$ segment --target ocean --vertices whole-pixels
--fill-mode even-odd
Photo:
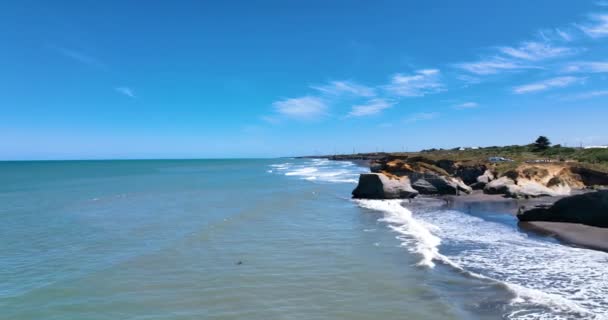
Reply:
[[[461,211],[445,208],[434,202],[413,207],[396,200],[351,200],[350,194],[364,168],[350,162],[288,158],[256,160],[169,160],[0,162],[0,319],[256,319],[608,319],[608,253],[573,247],[518,229],[515,216],[486,210]]]

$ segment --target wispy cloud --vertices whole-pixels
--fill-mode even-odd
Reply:
[[[105,65],[98,60],[98,59],[76,50],[65,48],[60,46],[50,45],[49,47],[53,50],[62,55],[73,60],[83,64],[96,67],[105,68]]]
[[[273,106],[278,113],[287,117],[298,119],[307,120],[314,119],[324,115],[326,113],[327,105],[322,99],[312,96],[305,96],[303,97],[286,99],[274,102]]]
[[[499,47],[500,52],[509,57],[518,59],[532,61],[537,61],[564,56],[571,55],[577,52],[577,50],[566,47],[557,47],[553,46],[547,42],[538,42],[532,41],[523,43],[517,47]]]
[[[574,40],[574,39],[573,35],[569,32],[564,31],[560,29],[556,29],[555,32],[560,36],[562,40],[566,41],[570,41]]]
[[[464,109],[471,109],[479,107],[479,104],[475,102],[464,102],[466,103],[459,104],[454,106],[455,109],[463,110]]]
[[[454,65],[456,67],[474,74],[479,75],[488,75],[497,74],[504,71],[509,71],[525,69],[536,68],[536,67],[525,65],[513,60],[499,57],[491,57],[493,58],[483,59],[478,61],[472,62],[461,63]]]
[[[372,97],[376,95],[375,91],[373,88],[355,83],[350,81],[333,81],[328,84],[321,86],[312,86],[312,88],[319,91],[324,94],[336,96],[344,94],[354,95],[360,97]]]
[[[130,98],[135,98],[136,96],[134,92],[131,88],[122,86],[124,87],[116,87],[115,89],[117,92]]]
[[[584,81],[584,78],[576,77],[566,76],[564,77],[558,77],[545,80],[520,86],[514,87],[513,92],[517,94],[522,94],[543,91],[554,88],[560,88],[569,86]]]
[[[595,4],[599,6],[606,7],[608,7],[608,1],[604,0],[599,0],[601,1],[596,1]]]
[[[563,28],[545,29],[538,31],[538,34],[542,40],[546,43],[561,42],[570,42],[575,40],[575,33],[570,26]]]
[[[418,70],[413,74],[408,75],[402,74],[397,74],[393,76],[389,85],[385,86],[385,89],[391,94],[402,97],[417,97],[439,92],[444,91],[444,87],[440,80],[440,71],[437,69],[421,69],[423,70]]]
[[[386,109],[391,108],[395,103],[391,101],[388,101],[384,99],[373,99],[366,103],[367,104],[357,105],[353,106],[352,109],[348,115],[356,117],[367,116],[377,114],[381,112]]]
[[[574,62],[570,63],[564,68],[563,72],[584,73],[604,73],[608,72],[608,61],[580,61],[578,62]]]
[[[406,117],[405,122],[411,123],[420,121],[431,120],[436,118],[440,116],[440,113],[436,112],[423,112],[421,113],[417,113],[413,114],[407,118]]]
[[[592,98],[608,96],[608,90],[595,90],[597,91],[592,91],[584,92],[564,97],[565,100],[577,100],[592,99]]]
[[[465,87],[468,87],[469,85],[481,83],[482,80],[479,78],[480,77],[463,74],[456,76],[456,79],[465,82]]]
[[[608,36],[608,14],[596,14],[596,15],[590,15],[591,21],[585,24],[577,25],[582,31],[590,37],[595,38],[599,38],[603,37]]]

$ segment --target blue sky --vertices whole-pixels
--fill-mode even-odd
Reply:
[[[608,144],[608,1],[424,1],[147,1],[24,1],[0,2],[0,159],[264,157],[318,153],[415,150],[433,147],[478,146],[528,143],[541,134],[562,145]]]

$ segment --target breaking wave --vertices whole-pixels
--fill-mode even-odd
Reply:
[[[416,216],[408,209],[402,206],[402,200],[355,200],[361,207],[382,212],[384,216],[380,220],[397,233],[403,247],[421,257],[418,265],[431,268],[440,263],[456,270],[464,275],[497,284],[512,293],[513,297],[505,311],[505,319],[569,319],[573,318],[596,319],[606,319],[608,314],[608,275],[605,271],[608,260],[607,253],[565,246],[549,241],[529,237],[511,226],[488,221],[456,211],[446,210],[426,212]]]
[[[367,168],[362,167],[348,161],[335,161],[324,159],[304,159],[291,162],[270,165],[271,168],[269,173],[277,173],[297,177],[304,180],[321,182],[338,183],[357,183],[359,174],[365,172],[370,172]]]

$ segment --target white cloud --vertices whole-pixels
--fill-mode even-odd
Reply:
[[[332,95],[336,95],[348,94],[360,97],[372,97],[376,94],[374,89],[366,86],[362,85],[349,81],[333,81],[328,84],[323,86],[312,86],[312,88],[321,92],[325,94]]]
[[[434,119],[440,116],[440,113],[436,112],[422,112],[424,113],[419,113],[413,114],[404,121],[408,122],[414,122]]]
[[[416,97],[434,93],[440,92],[445,90],[440,80],[440,71],[437,69],[424,69],[422,70],[418,70],[412,75],[397,74],[393,76],[389,85],[385,86],[385,89],[392,94],[403,97]]]
[[[119,93],[131,98],[135,98],[136,96],[131,88],[127,87],[118,87],[114,89]]]
[[[513,92],[517,94],[522,94],[535,92],[542,91],[554,88],[560,88],[569,86],[573,84],[582,82],[585,78],[566,76],[564,77],[558,77],[545,80],[538,82],[525,85],[519,86],[513,88]]]
[[[393,106],[396,103],[388,101],[384,99],[373,99],[366,103],[367,104],[353,106],[352,109],[348,115],[357,117],[373,115],[378,113]]]
[[[515,61],[499,57],[493,57],[493,58],[472,62],[456,64],[456,67],[477,75],[490,75],[499,73],[503,71],[515,70],[522,69],[535,68],[535,67],[523,65]]]
[[[478,103],[474,102],[464,102],[466,103],[459,104],[454,106],[454,108],[459,109],[469,109],[476,108],[480,105]]]
[[[593,38],[598,38],[608,36],[608,14],[600,14],[598,15],[592,15],[591,18],[592,22],[588,23],[584,25],[577,25],[584,33]]]
[[[523,60],[536,61],[563,56],[570,55],[576,53],[575,49],[564,47],[555,47],[546,42],[535,42],[525,42],[517,47],[500,47],[499,50],[504,54],[510,57]]]
[[[584,61],[580,62],[574,62],[569,64],[565,67],[563,71],[567,72],[590,73],[604,73],[608,72],[608,61]]]
[[[298,119],[313,119],[324,115],[326,111],[327,107],[326,103],[320,98],[311,96],[305,96],[303,97],[286,99],[274,102],[273,106],[278,113],[285,116]]]

